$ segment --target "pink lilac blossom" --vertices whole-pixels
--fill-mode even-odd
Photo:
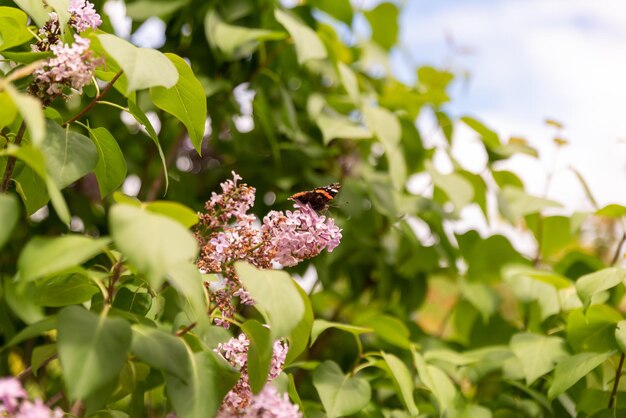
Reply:
[[[75,42],[71,45],[58,43],[49,48],[56,55],[49,59],[39,68],[34,73],[34,83],[35,87],[33,92],[43,100],[49,102],[55,98],[63,95],[63,89],[69,86],[80,93],[85,85],[90,84],[92,79],[95,68],[100,62],[93,59],[93,54],[89,49],[90,41],[77,35],[74,35]]]
[[[220,354],[232,365],[241,371],[240,379],[225,397],[216,418],[239,417],[301,417],[298,411],[298,407],[289,402],[288,397],[279,395],[276,391],[267,389],[268,387],[272,387],[269,383],[281,373],[288,350],[287,344],[280,341],[275,341],[273,347],[273,355],[266,385],[262,392],[255,396],[252,392],[247,371],[247,358],[250,342],[246,335],[242,333],[236,338],[232,338],[225,343],[220,343],[215,351]]]
[[[75,28],[78,33],[82,32],[90,27],[95,30],[101,25],[102,21],[100,15],[96,12],[93,4],[88,1],[82,0],[70,0],[69,6],[68,10],[71,14],[70,22],[71,26]]]
[[[23,402],[19,411],[15,415],[16,418],[61,418],[64,416],[64,412],[60,408],[56,408],[52,410],[45,404],[39,399],[34,402],[27,401]]]
[[[59,408],[51,409],[39,399],[32,402],[26,399],[27,395],[19,380],[13,377],[0,378],[0,416],[11,416],[17,418],[62,418],[65,413]]]
[[[5,408],[9,412],[14,411],[18,404],[20,400],[27,397],[27,393],[23,388],[21,384],[18,379],[11,377],[6,378],[0,378],[0,406]]]
[[[287,394],[279,394],[275,387],[271,384],[267,384],[260,393],[253,397],[250,406],[243,417],[248,418],[301,418],[302,414],[297,405],[291,403]]]
[[[208,287],[209,293],[213,296],[214,312],[219,312],[220,318],[215,318],[215,323],[228,329],[230,320],[235,312],[234,298],[239,298],[240,302],[247,305],[253,305],[254,301],[241,284],[233,266],[234,261],[246,261],[262,269],[269,269],[278,264],[287,267],[293,266],[304,260],[316,256],[325,249],[330,252],[338,245],[342,236],[341,231],[332,219],[319,214],[307,204],[295,202],[295,210],[283,212],[272,211],[264,218],[262,223],[252,214],[247,213],[254,205],[256,189],[241,182],[241,176],[232,171],[233,178],[221,183],[222,194],[213,192],[211,198],[205,205],[205,213],[199,213],[199,223],[194,234],[201,250],[197,265],[202,272],[218,274],[221,278],[221,285],[218,289]]]
[[[324,249],[330,252],[339,245],[342,236],[341,231],[335,224],[333,219],[320,215],[307,204],[296,202],[294,205],[297,210],[293,211],[280,212],[272,211],[264,218],[262,230],[269,238],[270,243],[275,249],[274,261],[284,266],[293,266],[306,259],[316,256]]]

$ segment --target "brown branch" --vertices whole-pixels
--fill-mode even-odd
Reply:
[[[9,156],[5,169],[4,175],[0,187],[0,192],[4,193],[7,191],[9,182],[13,173],[16,161],[16,157],[12,156]],[[23,121],[20,127],[14,142],[15,145],[20,145],[26,129],[26,123]]]
[[[69,124],[74,122],[83,116],[91,110],[108,92],[123,73],[123,71],[119,71],[111,80],[105,87],[98,96],[97,96],[83,109],[73,117],[64,123],[63,122],[63,126],[67,126]]]
[[[22,380],[29,376],[33,373],[32,366],[29,366],[20,373],[17,377],[17,379]],[[42,362],[39,368],[41,369],[42,368],[48,365],[53,360],[58,358],[58,354],[54,354]]]
[[[192,330],[198,324],[194,322],[184,328],[176,332],[176,336],[180,337]]]
[[[84,405],[83,401],[79,399],[80,400],[77,400],[73,403],[69,412],[69,414],[75,417],[79,417],[82,416]]]
[[[121,274],[123,265],[118,261],[114,266],[107,290],[107,298],[105,303],[110,305],[112,302],[115,289],[115,285],[119,278]]]
[[[624,353],[622,353],[620,357],[619,363],[617,368],[613,386],[608,405],[608,409],[612,408],[614,403],[619,383],[621,377],[622,369],[625,357]]]

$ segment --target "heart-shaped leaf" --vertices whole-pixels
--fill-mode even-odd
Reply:
[[[318,366],[313,375],[313,383],[319,395],[325,410],[329,418],[339,417],[354,414],[364,408],[370,400],[371,394],[371,387],[367,381],[358,377],[350,377],[343,374],[339,366],[335,363],[331,361],[325,361]]]

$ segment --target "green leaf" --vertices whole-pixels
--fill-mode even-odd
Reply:
[[[251,389],[254,394],[260,393],[267,381],[273,354],[273,347],[270,330],[258,321],[253,320],[249,320],[242,324],[242,330],[249,339],[250,343],[247,355],[247,368]]]
[[[190,372],[190,361],[186,346],[181,339],[173,335],[162,330],[141,325],[136,324],[132,326],[132,341],[131,352],[140,359],[155,368],[166,372],[182,380],[186,379]]]
[[[166,216],[178,222],[187,229],[198,223],[198,214],[189,208],[177,202],[169,201],[155,201],[146,203],[143,206],[150,212]]]
[[[315,120],[318,126],[322,132],[324,144],[328,144],[332,139],[367,139],[372,137],[372,132],[366,128],[359,125],[347,118],[339,115],[331,116],[324,114],[320,114]]]
[[[96,147],[98,155],[98,160],[94,172],[96,176],[101,197],[106,196],[120,187],[126,178],[127,170],[125,158],[116,140],[106,128],[96,128],[94,129],[89,129],[90,136]]]
[[[39,0],[15,0],[14,2],[23,10],[31,16],[39,27],[42,27],[49,18],[48,14],[50,10],[46,10],[43,3]]]
[[[172,286],[182,295],[188,300],[190,306],[185,306],[185,314],[192,321],[196,322],[200,331],[206,331],[210,324],[209,318],[206,313],[208,309],[206,303],[205,292],[203,288],[203,278],[196,265],[192,262],[188,261],[184,261],[176,264],[172,264],[168,269],[169,280]]]
[[[380,107],[364,106],[363,113],[365,122],[384,146],[390,174],[394,186],[398,191],[403,188],[407,178],[407,173],[406,162],[399,146],[401,138],[402,130],[400,123],[396,115],[387,109]]]
[[[26,14],[20,10],[12,7],[0,7],[0,51],[2,51],[23,44],[33,37],[32,33],[27,30],[27,22],[28,18]]]
[[[177,222],[165,216],[154,214],[133,206],[122,204],[118,204],[113,206],[110,212],[109,220],[112,238],[118,248],[140,272],[146,275],[152,287],[157,288],[162,284],[165,277],[182,264],[188,263],[194,259],[197,253],[197,244],[192,234]]]
[[[124,320],[120,318],[109,318],[95,314],[77,306],[70,306],[61,311],[58,320],[58,345],[59,357],[63,371],[63,377],[69,398],[73,400],[82,399],[91,395],[114,380],[122,369],[126,360],[131,344],[132,335],[130,325]]]
[[[56,14],[58,20],[61,33],[62,35],[66,30],[67,25],[70,19],[69,4],[69,0],[46,0],[46,5],[52,8]]]
[[[315,342],[321,333],[322,333],[328,329],[333,328],[337,329],[353,334],[357,339],[360,334],[374,332],[374,329],[335,322],[328,321],[323,319],[315,319],[311,331],[311,340],[309,345],[312,346]]]
[[[308,3],[333,17],[349,25],[353,24],[352,23],[353,15],[353,11],[352,6],[349,0],[312,0]]]
[[[4,85],[4,90],[9,94],[24,120],[28,129],[32,143],[36,146],[42,145],[46,132],[46,125],[43,114],[42,105],[40,101],[29,95],[19,93],[11,84]]]
[[[83,303],[90,300],[92,296],[98,292],[99,288],[91,282],[87,276],[79,273],[73,273],[54,277],[36,283],[36,292],[35,301],[38,305],[53,307],[59,307]]]
[[[0,91],[0,129],[5,127],[11,125],[17,116],[18,110],[12,99],[7,92]]]
[[[620,218],[626,215],[626,207],[621,205],[615,204],[610,204],[599,209],[595,212],[596,215],[601,216],[616,218]]]
[[[412,416],[417,416],[419,411],[413,397],[414,385],[412,376],[405,364],[397,357],[392,354],[381,352],[381,354],[389,370],[388,370],[396,388],[399,396],[406,408]]]
[[[410,338],[410,332],[406,325],[399,319],[393,316],[376,313],[357,320],[357,325],[371,328],[378,337],[387,342],[398,347],[406,349],[410,348],[411,343]]]
[[[193,353],[188,349],[188,355],[190,367],[189,372],[185,379],[181,379],[170,373],[165,373],[166,390],[168,397],[174,408],[178,417],[183,418],[203,418],[214,416],[226,394],[235,384],[239,377],[239,373],[212,351]]]
[[[585,376],[607,360],[614,352],[610,351],[602,353],[580,353],[572,356],[562,361],[557,364],[553,381],[548,391],[548,398],[551,400],[563,393]]]
[[[135,313],[139,315],[145,316],[152,304],[152,297],[148,292],[134,291],[126,287],[122,287],[115,293],[115,297],[112,306],[118,309],[129,312]]]
[[[58,238],[40,237],[35,237],[28,242],[19,257],[17,264],[21,281],[31,281],[46,275],[54,274],[81,264],[101,252],[110,242],[110,238],[100,238],[96,239],[80,235],[67,235]]]
[[[561,359],[568,356],[563,339],[559,337],[550,337],[537,334],[527,333],[521,333],[513,336],[510,342],[511,350],[520,361],[521,368],[528,387],[540,377],[552,371],[556,363]]]
[[[492,288],[485,284],[481,283],[470,283],[463,281],[460,284],[460,289],[463,296],[466,299],[480,312],[484,323],[487,323],[489,319],[496,311],[498,307],[499,300],[496,293],[494,292]]]
[[[98,162],[98,151],[96,147],[87,137],[78,133],[63,128],[53,121],[47,119],[47,133],[46,140],[39,147],[44,154],[46,159],[46,167],[49,175],[60,190],[64,188],[93,170],[96,166]]]
[[[474,189],[471,182],[461,175],[456,173],[444,174],[438,173],[430,163],[427,164],[427,169],[435,185],[442,190],[453,204],[457,211],[459,211],[472,202],[474,195]]]
[[[3,57],[15,62],[23,64],[29,64],[36,61],[44,59],[53,57],[54,55],[53,51],[37,52],[30,52],[32,51],[24,52],[19,52],[3,51],[2,54]],[[51,109],[50,107],[45,109]]]
[[[0,218],[2,221],[0,224],[0,250],[10,237],[20,216],[20,209],[15,195],[9,194],[0,194]]]
[[[482,240],[482,239],[477,242],[467,250],[463,250],[464,258],[469,262],[468,273],[468,279],[471,281],[479,281],[485,283],[494,283],[500,281],[502,276],[501,271],[503,267],[509,264],[527,264],[527,262],[513,247],[507,238],[501,235],[494,235]],[[484,254],[489,254],[489,257],[485,257]]]
[[[590,305],[593,296],[599,293],[613,288],[621,283],[626,282],[626,269],[622,268],[610,267],[580,277],[576,282],[576,290],[584,305],[586,308]]]
[[[57,344],[45,344],[34,348],[31,358],[31,368],[35,377],[40,368],[54,356],[57,355]]]
[[[562,205],[555,201],[529,195],[523,190],[516,187],[505,186],[498,196],[499,209],[503,216],[513,223],[516,222],[524,216],[535,213],[539,213],[544,209],[548,207],[561,207]]]
[[[178,82],[178,73],[176,68],[164,54],[156,50],[147,48],[139,48],[124,40],[116,36],[108,34],[101,34],[97,36],[102,46],[113,59],[119,64],[128,80],[127,93],[156,86],[162,86],[166,88],[171,88]]]
[[[31,324],[23,328],[6,343],[2,348],[3,349],[14,346],[22,342],[32,338],[36,337],[54,329],[57,327],[57,316],[51,316],[40,320],[40,321]]]
[[[34,302],[35,296],[35,285],[31,282],[16,282],[6,275],[2,282],[3,300],[10,309],[14,315],[27,324],[32,324],[41,321],[45,316],[42,307]]]
[[[235,262],[235,269],[241,281],[256,303],[255,307],[261,311],[268,321],[274,339],[289,335],[304,317],[305,311],[304,304],[296,286],[298,286],[286,272],[271,270],[260,270],[247,263],[241,262]]]
[[[357,78],[355,72],[347,65],[340,61],[337,65],[340,78],[343,85],[346,91],[353,102],[358,105],[360,102],[360,92]]]
[[[260,42],[283,39],[287,36],[282,32],[231,25],[226,23],[211,9],[205,16],[204,24],[206,37],[209,43],[223,52],[227,59],[237,59],[242,58],[251,54],[257,49]]]
[[[397,42],[399,30],[398,22],[399,12],[398,7],[391,3],[382,3],[373,9],[364,13],[364,14],[370,25],[372,30],[372,39],[379,45],[388,50],[392,48]]]
[[[454,407],[454,402],[458,392],[450,378],[439,368],[435,366],[427,364],[422,355],[417,352],[414,347],[411,347],[414,362],[418,372],[419,377],[423,384],[430,390],[440,406],[440,413],[444,413]]]
[[[167,16],[181,9],[185,6],[189,4],[190,0],[141,0],[126,4],[126,15],[136,21],[143,21],[154,16],[160,17]]]
[[[314,313],[308,296],[304,290],[299,286],[296,287],[304,304],[305,311],[302,319],[297,326],[293,329],[288,338],[289,348],[285,361],[285,365],[288,365],[292,362],[307,348],[314,320]]]
[[[201,148],[207,114],[206,100],[202,86],[187,63],[181,58],[174,54],[168,53],[165,56],[173,63],[177,70],[179,75],[178,82],[172,87],[167,89],[163,87],[154,87],[150,89],[150,96],[155,106],[173,115],[185,125],[191,141],[198,153],[201,154]]]
[[[367,381],[358,377],[351,377],[344,375],[338,365],[331,361],[325,361],[316,368],[313,375],[313,384],[319,395],[325,410],[328,418],[332,418],[350,415],[354,414],[362,410],[370,400],[371,396],[371,388]]]
[[[147,116],[143,111],[133,100],[129,99],[128,102],[129,111],[138,122],[143,125],[146,133],[152,140],[157,148],[163,169],[163,174],[165,181],[165,191],[167,191],[169,184],[169,177],[167,165],[163,151],[157,134],[155,130]]]
[[[622,320],[622,315],[612,308],[606,305],[592,305],[585,313],[582,309],[578,309],[571,312],[567,321],[567,339],[570,345],[577,351],[591,351],[600,352],[617,349],[615,338],[615,332],[616,324]]]
[[[626,320],[622,320],[617,323],[615,331],[615,338],[618,345],[618,346],[622,352],[626,354]]]
[[[496,148],[502,145],[497,134],[492,130],[488,128],[481,122],[471,117],[466,116],[459,119],[466,124],[470,128],[480,135],[483,142],[487,148]]]
[[[310,60],[319,60],[326,59],[327,53],[324,45],[315,31],[293,15],[277,8],[274,11],[274,15],[277,21],[288,31],[294,42],[299,64],[301,65]]]

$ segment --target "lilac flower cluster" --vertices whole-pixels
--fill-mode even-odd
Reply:
[[[272,211],[263,219],[262,231],[269,237],[270,245],[274,250],[274,261],[284,266],[293,266],[306,259],[316,256],[325,248],[330,252],[339,245],[342,236],[340,230],[335,224],[332,218],[327,218],[316,213],[309,205],[305,205],[299,202],[295,202],[296,211],[287,211],[283,214],[282,212]]]
[[[246,335],[242,333],[236,338],[232,338],[227,342],[219,345],[215,351],[220,354],[232,365],[241,371],[240,379],[224,399],[217,415],[218,418],[236,417],[259,418],[298,418],[302,416],[297,405],[291,404],[286,394],[280,395],[270,382],[276,378],[281,373],[288,350],[286,343],[275,341],[273,347],[273,355],[266,385],[259,394],[253,395],[249,382],[249,377],[247,371],[247,355],[250,343]]]
[[[91,82],[96,66],[102,62],[93,58],[93,54],[89,49],[90,41],[75,34],[73,45],[63,44],[60,39],[61,31],[57,14],[53,12],[49,14],[49,20],[39,31],[39,41],[32,46],[33,51],[38,52],[50,51],[54,52],[54,57],[49,59],[39,68],[34,73],[34,79],[29,89],[30,93],[40,98],[45,105],[49,104],[56,98],[64,95],[64,90],[71,88],[81,93],[83,87]],[[93,3],[83,0],[70,0],[69,8],[70,16],[69,23],[79,34],[88,28],[96,29],[102,22],[101,18],[95,11]]]
[[[5,416],[19,418],[62,418],[65,413],[59,408],[51,409],[39,399],[34,402],[28,401],[27,394],[18,379],[11,377],[0,378],[0,416]]]
[[[91,82],[96,63],[93,59],[91,51],[89,49],[90,41],[77,35],[74,35],[75,41],[72,45],[58,43],[49,47],[55,56],[47,61],[34,72],[35,83],[42,91],[43,95],[37,94],[41,97],[57,97],[63,95],[63,90],[66,86],[72,88],[80,93],[83,87]]]
[[[254,203],[256,189],[240,182],[242,178],[233,172],[233,179],[221,183],[222,194],[213,193],[211,198],[205,205],[205,213],[199,214],[200,221],[195,234],[201,249],[197,265],[203,272],[219,274],[223,280],[219,289],[208,287],[213,296],[222,317],[215,322],[228,328],[228,319],[233,317],[235,309],[231,300],[237,296],[243,304],[254,304],[253,300],[241,285],[232,264],[238,260],[246,261],[261,269],[268,269],[277,264],[288,267],[320,254],[324,249],[330,252],[340,243],[341,231],[331,218],[320,215],[308,205],[295,202],[295,210],[283,212],[272,211],[265,216],[262,223],[252,214],[248,213]]]
[[[69,24],[79,33],[82,32],[88,28],[97,29],[102,23],[100,15],[96,12],[93,4],[88,1],[82,0],[70,0],[68,11],[69,11],[71,15]]]

